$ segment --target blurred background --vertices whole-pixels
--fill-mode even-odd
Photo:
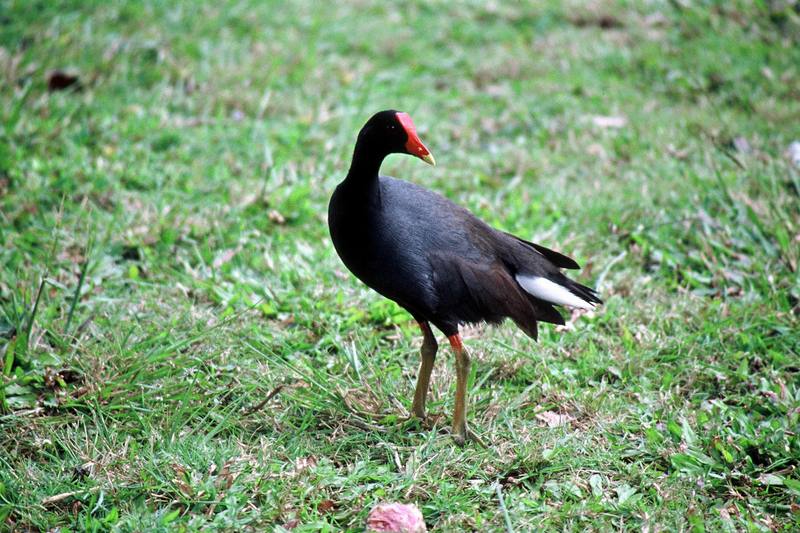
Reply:
[[[21,530],[69,526],[77,529],[240,528],[360,529],[371,504],[386,498],[418,503],[430,528],[492,530],[505,527],[507,513],[516,528],[755,529],[791,528],[798,516],[798,264],[800,257],[800,19],[798,2],[487,2],[33,1],[0,2],[0,344],[0,524]],[[329,241],[325,219],[328,197],[346,172],[358,129],[375,112],[388,107],[408,112],[437,161],[435,169],[402,155],[388,158],[382,171],[435,189],[498,227],[565,252],[582,263],[581,281],[599,286],[607,305],[594,316],[573,317],[565,332],[546,327],[537,345],[508,328],[490,328],[468,339],[476,355],[472,414],[477,430],[493,442],[492,450],[459,450],[438,431],[398,425],[408,406],[417,364],[417,332],[407,313],[361,286],[341,265]],[[433,410],[447,414],[453,383],[452,363],[442,356],[434,375]],[[496,486],[505,491],[507,509],[499,508]]]

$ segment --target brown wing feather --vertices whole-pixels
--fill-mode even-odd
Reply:
[[[570,269],[580,269],[579,264],[573,259],[558,252],[532,242],[520,238],[510,233],[504,232],[505,234],[530,247],[531,247],[541,254],[556,266],[561,268]]]
[[[537,321],[543,321],[564,324],[563,318],[553,307],[546,303],[532,298],[524,292],[504,265],[496,264],[489,267],[458,260],[458,269],[474,306],[480,310],[484,316],[491,316],[490,322],[496,322],[505,317],[511,318],[528,336],[538,339]]]

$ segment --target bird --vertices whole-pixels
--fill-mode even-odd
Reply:
[[[451,434],[456,444],[462,445],[469,440],[483,443],[467,424],[467,384],[471,361],[459,331],[459,326],[480,323],[498,324],[508,317],[529,337],[537,339],[539,322],[564,325],[564,319],[554,305],[590,310],[602,303],[596,291],[567,277],[561,269],[580,269],[577,262],[561,253],[492,227],[467,210],[438,193],[408,181],[380,175],[381,164],[388,155],[397,153],[412,155],[433,166],[436,160],[420,139],[409,114],[391,109],[378,112],[367,121],[358,134],[349,170],[332,194],[328,208],[328,224],[332,243],[342,262],[361,282],[406,310],[418,324],[422,334],[419,368],[411,410],[412,416],[424,420],[427,395],[438,346],[431,324],[447,337],[455,358],[456,388]]]

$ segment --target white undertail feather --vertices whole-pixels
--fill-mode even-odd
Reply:
[[[548,302],[588,310],[594,310],[595,304],[586,301],[574,294],[565,287],[543,277],[525,275],[517,274],[515,277],[520,286],[528,293],[535,297]]]

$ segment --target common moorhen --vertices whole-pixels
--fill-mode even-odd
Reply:
[[[459,324],[482,322],[498,323],[508,316],[529,336],[537,339],[537,321],[564,324],[563,318],[553,305],[592,309],[601,302],[595,291],[566,277],[559,269],[578,269],[579,265],[572,259],[552,250],[490,227],[467,210],[453,203],[439,194],[409,182],[379,175],[380,164],[387,155],[397,153],[411,154],[434,166],[434,158],[419,138],[409,114],[387,109],[372,116],[359,133],[348,175],[335,189],[329,204],[328,221],[333,244],[346,267],[365,284],[406,309],[420,325],[423,337],[420,366],[412,408],[413,415],[423,419],[430,377],[438,347],[430,323],[446,334],[455,355],[457,382],[452,434],[458,444],[475,437],[466,424],[466,388],[471,363],[459,333]]]

